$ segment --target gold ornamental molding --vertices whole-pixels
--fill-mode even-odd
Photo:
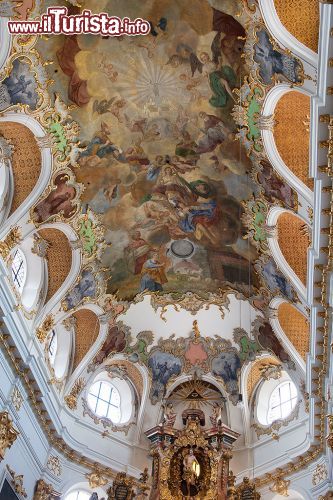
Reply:
[[[66,395],[64,399],[66,404],[70,410],[74,410],[77,409],[77,398],[84,388],[86,384],[86,382],[84,378],[80,378],[78,379],[77,379],[70,392],[68,395]]]
[[[328,423],[328,430],[329,432],[327,436],[326,437],[327,444],[332,451],[333,451],[333,415],[327,415]]]
[[[116,476],[111,487],[107,491],[108,496],[108,500],[116,500],[117,498],[121,498],[125,500],[130,500],[134,498],[133,486],[133,482],[132,478],[128,477],[125,472],[119,472]],[[120,494],[122,496],[117,496]]]
[[[89,474],[88,472],[85,476],[88,480],[89,484],[89,486],[92,490],[106,485],[109,482],[108,479],[104,478],[102,474],[96,469]]]
[[[50,484],[46,483],[43,479],[39,479],[36,484],[33,500],[48,500],[58,498],[60,499],[60,494],[54,491],[53,486]]]
[[[314,472],[312,476],[312,484],[315,486],[319,484],[328,478],[328,471],[325,463],[320,463],[322,464],[317,464],[317,465]]]
[[[324,495],[320,495],[318,498],[318,500],[332,500],[333,498],[333,491],[329,491]]]
[[[62,470],[61,462],[58,456],[52,455],[50,455],[47,462],[47,467],[49,471],[53,474],[58,477],[61,476]]]
[[[114,480],[118,473],[109,467],[91,460],[87,458],[67,445],[63,439],[57,436],[55,430],[52,426],[52,421],[45,408],[42,400],[40,399],[41,395],[41,391],[36,388],[37,383],[29,367],[25,365],[21,357],[20,358],[15,347],[9,344],[10,335],[4,334],[0,329],[0,342],[4,347],[4,351],[7,357],[16,373],[21,379],[27,391],[28,399],[46,437],[50,445],[70,461],[78,464],[90,470],[96,470],[97,465],[99,473],[108,478]],[[137,478],[128,475],[125,477],[130,478],[134,487],[141,488],[142,484]],[[0,434],[0,450],[1,448],[1,432]]]
[[[15,386],[12,393],[11,400],[16,411],[18,412],[21,408],[24,401],[24,399],[18,388]]]
[[[327,375],[331,352],[328,341],[330,333],[329,277],[333,270],[333,190],[329,188],[330,198],[329,208],[322,211],[324,215],[328,216],[329,220],[324,231],[328,238],[328,245],[320,249],[326,260],[326,264],[315,264],[315,270],[320,272],[321,278],[315,282],[315,286],[319,291],[319,297],[315,299],[318,304],[317,321],[316,343],[318,347],[316,357],[316,365],[311,367],[312,373],[312,381],[313,385],[312,396],[314,400],[315,416],[317,420],[314,426],[315,439],[319,443],[311,446],[308,451],[297,457],[294,461],[290,461],[284,468],[279,468],[256,479],[255,483],[257,487],[263,487],[273,482],[276,477],[283,477],[288,476],[307,467],[311,463],[321,456],[325,450],[326,442],[333,445],[333,416],[328,416],[328,424],[329,434],[326,436],[325,429],[327,410],[327,403],[325,395],[325,378]],[[327,165],[318,168],[318,170],[327,175],[330,181],[332,181],[333,175],[333,115],[329,115],[322,119],[323,122],[328,124],[328,140],[324,142],[327,149]],[[333,4],[333,0],[329,2]]]
[[[0,255],[5,261],[9,255],[11,251],[21,240],[21,233],[19,228],[17,227],[13,227],[15,228],[12,228],[3,241],[0,242]]]
[[[270,491],[278,493],[279,495],[288,497],[289,496],[288,491],[289,486],[291,482],[290,480],[284,480],[281,476],[277,476],[274,481],[273,486],[269,488],[271,490]]]
[[[2,411],[4,412],[0,412],[0,461],[4,460],[5,451],[10,448],[13,444],[17,438],[20,433],[14,428],[12,421],[7,411]]]
[[[27,498],[27,494],[23,483],[24,476],[22,475],[17,475],[13,469],[7,464],[7,469],[11,477],[11,484],[15,492],[21,497]]]
[[[248,477],[244,477],[242,482],[236,488],[235,483],[236,478],[233,474],[230,470],[227,482],[228,486],[227,495],[228,500],[240,500],[244,499],[255,500],[261,500],[261,494],[256,491],[256,487],[254,482],[249,479]]]
[[[53,327],[54,325],[54,319],[52,315],[50,313],[44,320],[41,326],[39,326],[36,330],[36,336],[40,343],[44,342],[48,334]]]

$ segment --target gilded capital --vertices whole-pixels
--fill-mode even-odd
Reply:
[[[0,412],[0,461],[3,460],[6,450],[11,447],[15,440],[16,440],[19,433],[13,426],[12,421],[7,411],[2,411],[4,412]]]
[[[327,415],[328,423],[328,434],[326,437],[327,444],[333,452],[333,415]]]
[[[33,500],[49,500],[51,495],[56,496],[52,485],[47,483],[42,479],[39,479],[36,484],[35,492],[34,495]]]
[[[19,227],[15,227],[11,229],[11,230],[7,235],[4,240],[0,242],[0,256],[4,259],[6,259],[9,255],[11,251],[21,240],[21,233]]]
[[[39,342],[43,343],[45,340],[50,330],[53,328],[54,324],[54,319],[52,315],[50,313],[45,319],[42,324],[36,330],[36,335],[39,341]]]

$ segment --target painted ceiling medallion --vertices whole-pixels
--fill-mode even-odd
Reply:
[[[170,247],[171,251],[175,257],[183,258],[183,259],[191,257],[194,252],[195,248],[192,242],[188,240],[184,239],[182,240],[176,240],[171,243]]]

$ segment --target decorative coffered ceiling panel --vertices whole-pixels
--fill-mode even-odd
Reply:
[[[72,315],[76,319],[75,332],[75,350],[73,366],[73,372],[79,364],[92,346],[93,346],[98,336],[99,332],[99,328],[100,324],[96,314],[92,311],[88,309],[81,309]]]
[[[287,262],[305,286],[306,285],[307,269],[307,252],[310,244],[309,237],[309,228],[307,224],[298,217],[293,214],[288,212],[284,212],[279,216],[277,224],[278,230],[278,241],[282,253]]]
[[[39,177],[41,170],[41,153],[36,141],[34,135],[27,127],[22,124],[11,122],[0,122],[0,132],[14,147],[11,164],[14,181],[14,193],[10,213],[12,213],[20,206],[33,190]]]
[[[259,359],[253,363],[252,362],[251,368],[247,377],[247,389],[248,401],[250,401],[253,391],[256,387],[258,383],[263,377],[263,371],[266,367],[273,366],[279,366],[280,362],[276,358],[272,357],[266,357],[263,359]]]
[[[315,52],[318,52],[319,20],[319,8],[320,2],[315,0],[274,0],[274,4],[278,15],[282,23],[289,32],[305,45]]]
[[[288,303],[282,303],[278,309],[278,320],[283,330],[295,348],[305,361],[306,355],[309,351],[310,339],[310,335],[309,322],[304,315],[299,312],[294,306]]]
[[[67,237],[61,230],[53,228],[49,228],[47,229],[42,229],[38,231],[39,235],[47,242],[48,246],[46,254],[46,257],[48,265],[48,284],[46,302],[57,292],[67,277],[70,271],[72,263],[72,251]]]
[[[309,178],[309,130],[310,108],[310,97],[298,91],[289,91],[281,97],[276,106],[275,111],[275,116],[276,124],[274,128],[274,137],[279,154],[286,165],[303,183],[312,189],[312,182]]]

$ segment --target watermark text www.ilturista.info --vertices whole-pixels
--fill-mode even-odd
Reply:
[[[132,21],[128,18],[121,19],[115,16],[110,16],[106,13],[93,14],[90,10],[85,9],[78,15],[68,15],[68,9],[65,7],[49,7],[46,14],[43,14],[39,20],[17,21],[8,21],[8,27],[10,34],[62,34],[66,35],[77,34],[89,34],[115,36],[127,35],[131,36],[140,35],[147,35],[150,31],[151,27],[148,21],[138,18]]]

